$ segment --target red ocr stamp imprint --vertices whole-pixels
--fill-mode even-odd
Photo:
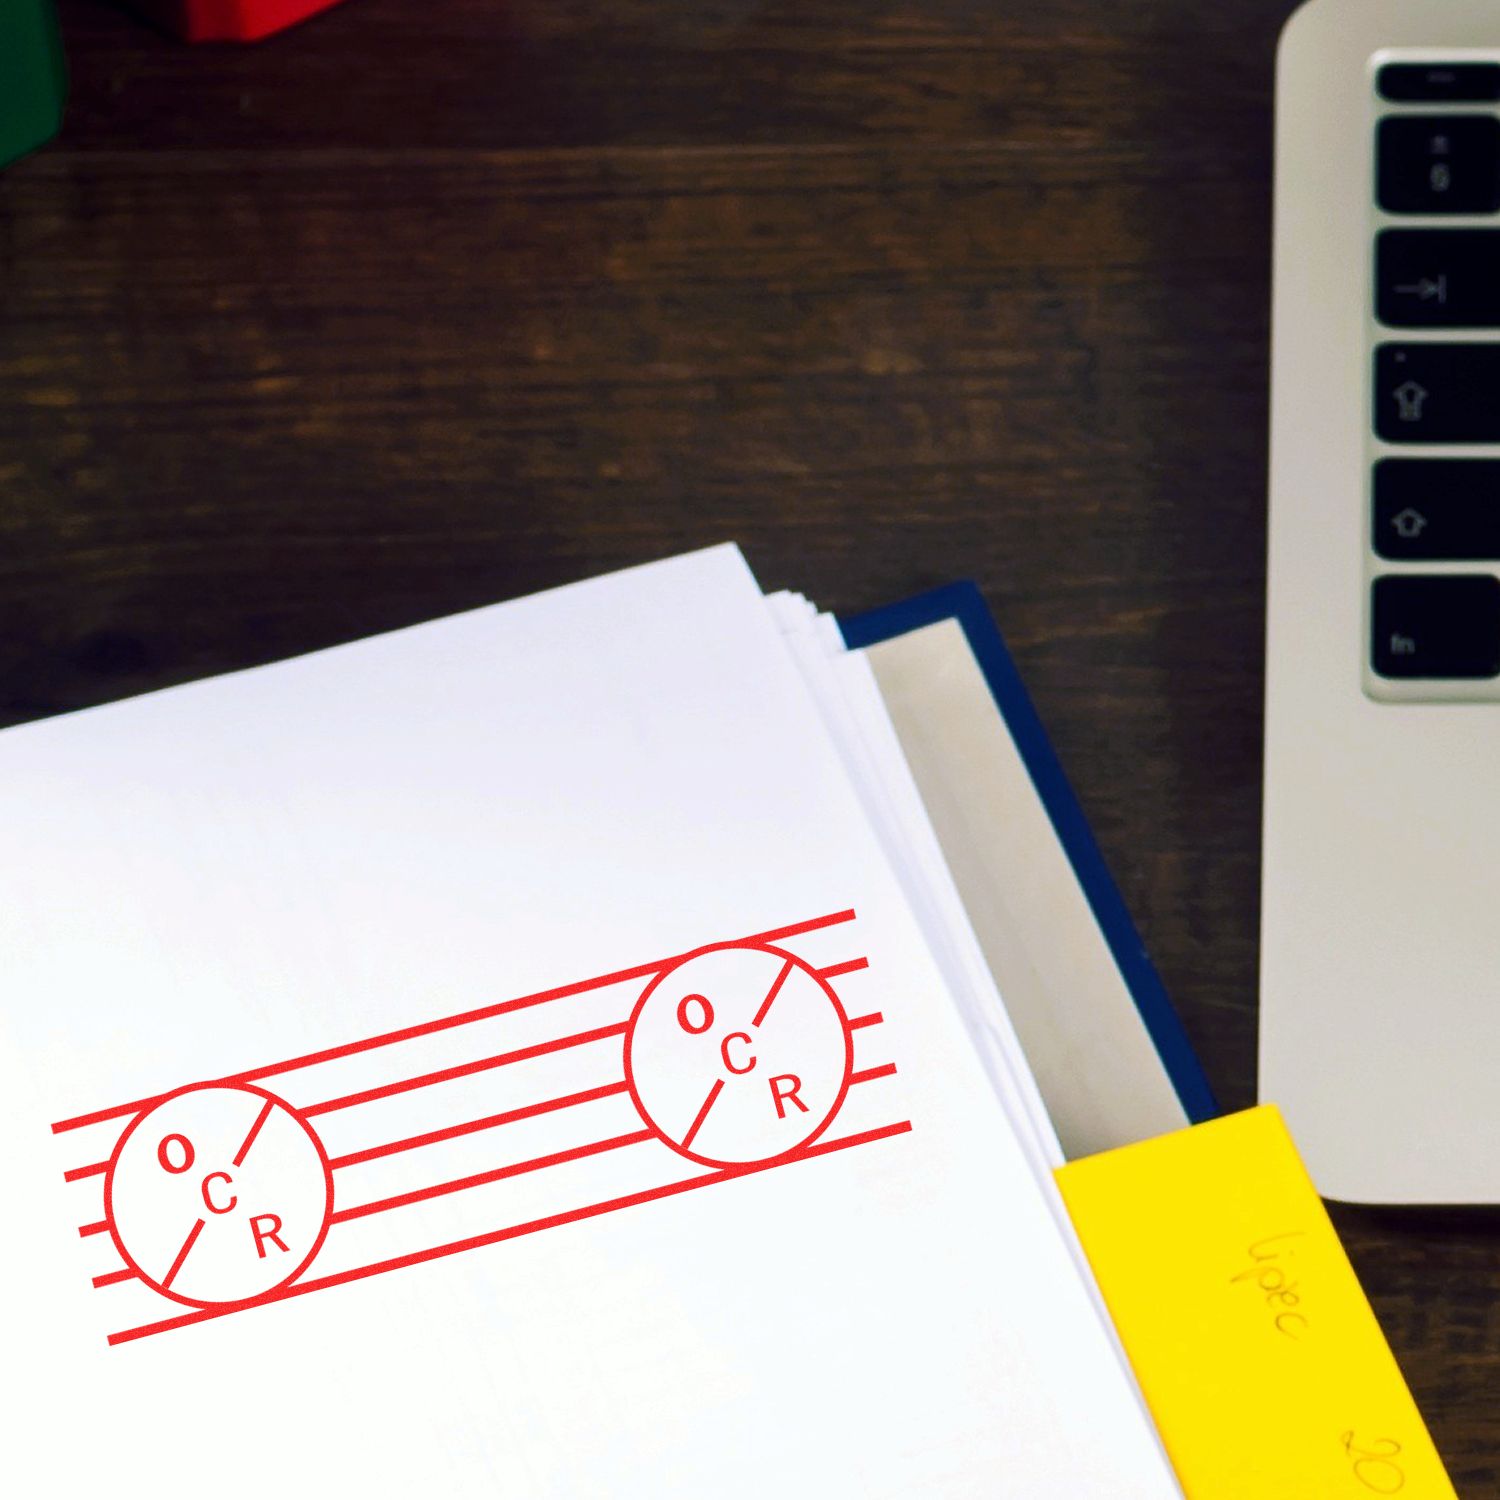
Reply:
[[[845,1012],[830,984],[809,965],[781,949],[751,942],[704,948],[661,974],[646,991],[633,1013],[625,1044],[625,1073],[640,1115],[663,1140],[688,1158],[710,1165],[766,1162],[814,1141],[835,1117],[847,1091],[854,1050]]]
[[[249,1302],[291,1282],[314,1259],[328,1231],[333,1199],[333,1176],[320,1140],[306,1120],[282,1100],[255,1085],[201,1085],[178,1090],[138,1117],[123,1134],[110,1161],[104,1188],[106,1221],[121,1258],[147,1286],[179,1302],[202,1307]]]

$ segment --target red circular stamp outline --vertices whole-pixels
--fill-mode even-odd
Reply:
[[[174,1090],[156,1100],[132,1120],[111,1152],[105,1176],[103,1193],[104,1215],[109,1235],[126,1266],[146,1285],[161,1296],[190,1307],[223,1309],[249,1307],[272,1298],[301,1275],[321,1251],[331,1226],[334,1195],[334,1185],[330,1160],[318,1134],[302,1113],[281,1097],[255,1085],[247,1083],[210,1081],[192,1084]],[[310,1250],[289,1274],[274,1285],[249,1298],[213,1301],[191,1298],[165,1288],[137,1263],[126,1248],[115,1226],[112,1193],[116,1167],[123,1149],[138,1127],[161,1107],[184,1095],[204,1090],[235,1090],[256,1095],[282,1109],[300,1125],[313,1144],[323,1171],[326,1191],[322,1226]]]
[[[724,1169],[748,1169],[781,1162],[804,1150],[822,1135],[840,1112],[848,1094],[853,1068],[853,1040],[846,1013],[833,987],[808,963],[794,954],[770,944],[742,940],[709,944],[687,954],[656,975],[633,1008],[624,1041],[624,1071],[630,1096],[645,1125],[677,1154],[702,1165]],[[738,949],[767,954],[792,965],[815,981],[833,1007],[840,1023],[844,1041],[844,1065],[839,1090],[827,1114],[814,1130],[795,1145],[772,1156],[751,1161],[727,1161],[706,1156],[685,1148],[674,1141],[650,1115],[636,1086],[632,1057],[632,1048],[637,1020],[658,988],[683,966],[709,953]]]

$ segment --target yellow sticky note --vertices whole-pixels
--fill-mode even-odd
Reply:
[[[1356,1500],[1398,1495],[1405,1500],[1451,1500],[1456,1494],[1340,1242],[1275,1107],[1265,1106],[1068,1164],[1057,1172],[1060,1188],[1185,1493],[1192,1500]]]

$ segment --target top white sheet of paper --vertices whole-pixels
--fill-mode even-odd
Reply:
[[[0,734],[0,955],[0,1172],[6,1206],[0,1484],[25,1496],[685,1496],[1168,1497],[1178,1490],[1020,1147],[798,675],[738,552],[717,549],[331,651]],[[671,963],[696,949],[751,937],[760,942]]]

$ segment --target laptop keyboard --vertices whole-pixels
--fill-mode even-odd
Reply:
[[[1437,685],[1493,682],[1500,697],[1500,577],[1474,564],[1500,564],[1500,457],[1467,451],[1500,443],[1500,165],[1500,61],[1456,60],[1450,63],[1388,62],[1376,74],[1375,183],[1372,313],[1376,326],[1373,356],[1371,473],[1369,490],[1370,666],[1377,677],[1395,683],[1428,683],[1430,692],[1400,692],[1401,698],[1447,696]]]

